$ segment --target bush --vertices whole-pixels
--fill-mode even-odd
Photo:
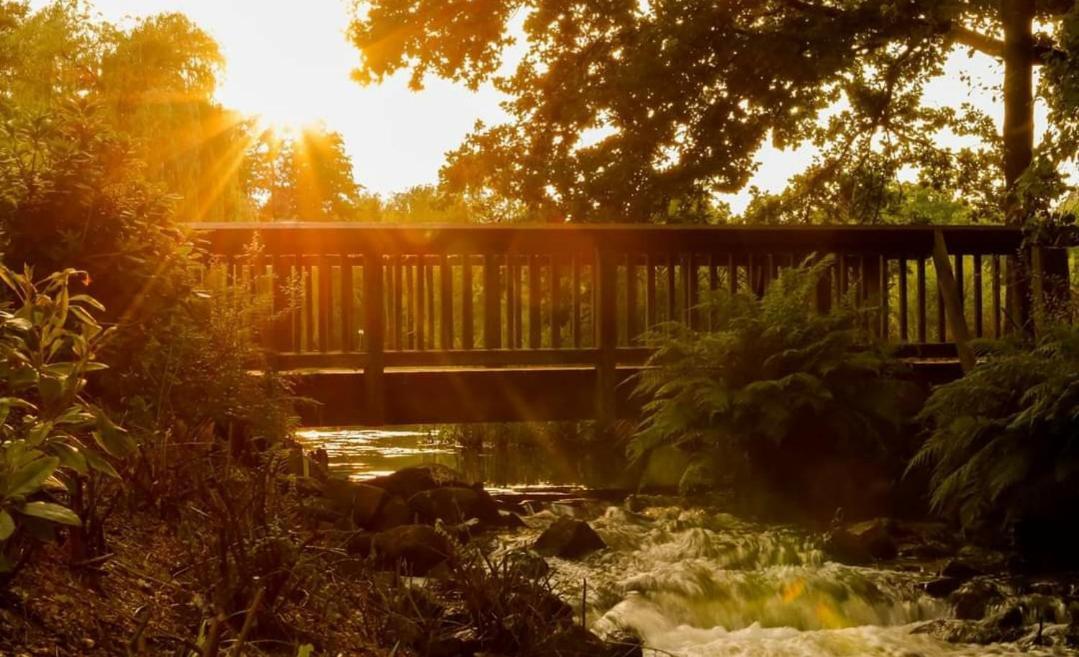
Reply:
[[[0,265],[0,275],[7,300],[0,312],[0,575],[13,573],[21,563],[33,538],[51,538],[56,524],[82,528],[81,540],[72,543],[83,551],[91,548],[86,539],[92,539],[101,531],[95,503],[101,477],[116,479],[119,475],[109,459],[128,455],[134,442],[84,395],[88,374],[106,367],[94,358],[108,334],[92,317],[103,308],[90,296],[69,294],[69,280],[85,275],[74,270],[64,270],[35,282],[29,269],[20,275]]]
[[[1061,519],[1072,516],[1079,499],[1079,326],[1057,326],[1047,330],[1033,346],[1016,341],[999,344],[974,370],[961,379],[934,389],[920,416],[929,426],[929,436],[912,462],[909,469],[930,468],[931,508],[960,522],[972,535],[984,529],[995,533],[1002,526],[1017,532],[1018,546],[1028,551],[1062,547],[1064,535],[1059,530],[1076,530],[1061,526]],[[1051,535],[1039,536],[1039,527],[1054,528]]]
[[[821,513],[832,513],[835,503],[854,503],[866,497],[857,473],[845,467],[841,482],[809,480],[816,475],[835,480],[827,463],[884,464],[896,448],[908,385],[900,377],[902,366],[865,330],[866,318],[846,302],[827,314],[815,310],[816,291],[831,262],[827,259],[782,272],[761,298],[748,294],[719,293],[702,305],[700,315],[714,320],[709,330],[694,330],[680,323],[662,324],[644,338],[655,351],[637,382],[636,393],[646,398],[645,417],[629,444],[630,456],[640,459],[660,446],[674,445],[715,462],[707,467],[718,467],[738,480],[740,491],[748,484],[762,485],[767,494],[778,494],[784,504],[822,504]],[[847,485],[848,491],[820,489],[824,485]],[[815,491],[823,495],[818,501],[806,499]]]

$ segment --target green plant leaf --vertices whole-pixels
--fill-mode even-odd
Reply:
[[[18,469],[10,478],[4,492],[4,497],[21,497],[33,493],[41,487],[45,480],[49,478],[59,465],[60,459],[56,457],[47,457],[34,460]]]
[[[14,520],[10,514],[6,510],[0,509],[0,541],[5,541],[15,532],[15,525]]]
[[[81,519],[72,511],[66,507],[54,503],[39,501],[26,503],[19,511],[24,515],[34,517],[65,525],[74,526],[81,526]]]

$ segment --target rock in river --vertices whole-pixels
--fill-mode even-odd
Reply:
[[[534,545],[534,549],[541,555],[559,557],[569,559],[581,558],[593,552],[607,547],[601,537],[585,522],[573,518],[563,517],[557,520],[539,536]]]

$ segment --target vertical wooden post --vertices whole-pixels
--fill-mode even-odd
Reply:
[[[616,418],[615,400],[617,327],[616,320],[616,264],[612,255],[597,245],[595,252],[595,268],[594,315],[596,322],[596,345],[598,350],[596,368],[596,418],[601,432],[609,429]]]
[[[401,256],[395,255],[391,257],[390,265],[392,280],[391,317],[393,341],[393,350],[403,350],[403,313],[402,309],[405,293],[402,286]]]
[[[272,266],[272,306],[275,319],[274,323],[273,342],[276,352],[288,352],[293,351],[292,315],[293,311],[292,303],[290,299],[291,265],[289,258],[285,256],[278,256],[273,259]]]
[[[942,230],[934,230],[934,247],[933,254],[940,292],[945,308],[955,341],[961,365],[965,373],[969,372],[975,367],[976,359],[969,343],[970,337],[959,296],[960,292],[950,265]]]
[[[489,253],[483,255],[484,261],[483,285],[484,299],[484,348],[489,349],[499,349],[501,345],[501,323],[500,319],[501,308],[500,299],[501,293],[500,286],[499,265],[494,255]]]
[[[993,336],[998,339],[1003,337],[1002,324],[1002,280],[1000,267],[1001,259],[999,255],[992,256],[991,269],[992,309],[993,329]]]
[[[370,250],[364,253],[363,268],[363,320],[366,349],[366,360],[364,368],[364,374],[367,408],[367,419],[369,424],[376,425],[383,423],[385,415],[384,362],[384,331],[383,298],[384,282],[382,256],[378,251]]]

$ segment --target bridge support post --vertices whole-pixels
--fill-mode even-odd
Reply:
[[[363,269],[364,309],[363,317],[366,348],[366,360],[364,369],[367,422],[376,425],[383,424],[385,417],[384,351],[384,306],[382,254],[372,250],[364,253]]]
[[[605,252],[602,247],[597,246],[595,253],[594,275],[596,344],[598,352],[596,367],[596,418],[599,432],[610,430],[616,418],[616,378],[617,316],[616,263],[612,254]]]

